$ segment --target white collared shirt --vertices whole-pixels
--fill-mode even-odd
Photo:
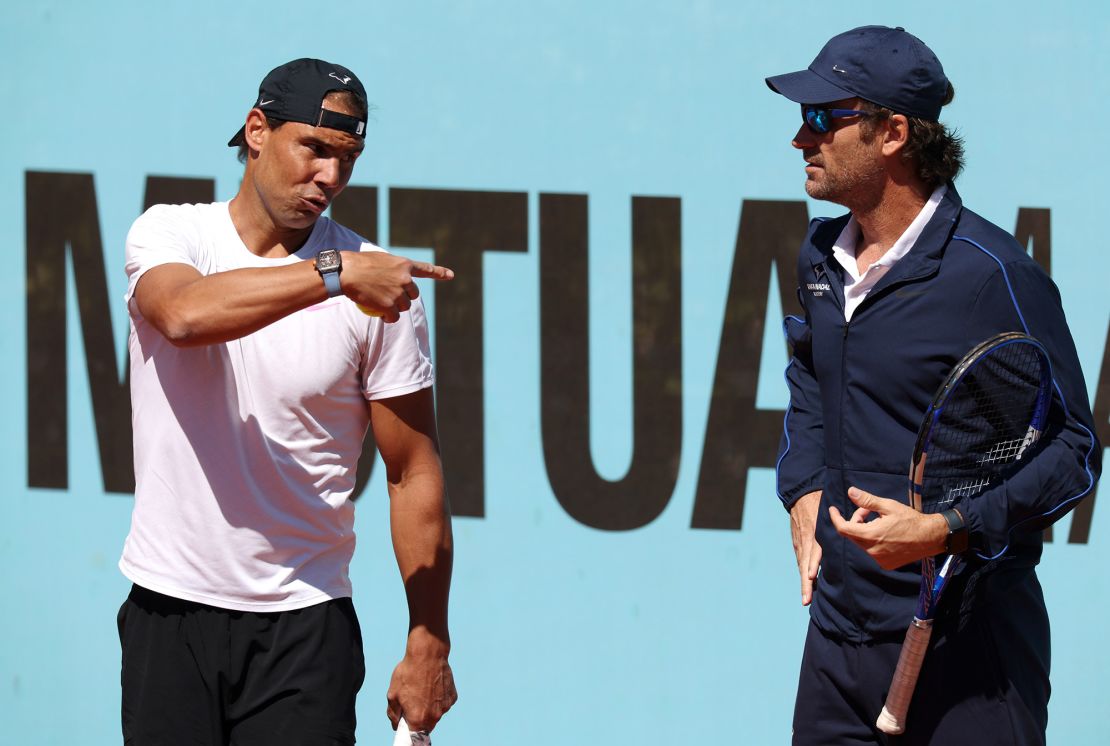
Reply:
[[[853,215],[832,246],[833,256],[845,270],[844,281],[845,319],[850,321],[855,310],[879,281],[886,275],[895,264],[911,250],[942,200],[948,187],[943,184],[934,190],[921,210],[899,238],[879,259],[860,274],[857,266],[856,253],[860,237],[859,224]]]

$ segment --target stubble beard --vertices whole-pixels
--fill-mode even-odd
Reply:
[[[868,211],[880,202],[885,173],[880,162],[866,157],[859,157],[850,162],[841,164],[831,170],[821,167],[815,176],[807,177],[805,189],[809,197],[842,205],[854,212]]]

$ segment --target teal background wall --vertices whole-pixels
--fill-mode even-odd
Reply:
[[[1105,123],[1110,119],[1110,11],[1103,2],[973,2],[895,7],[888,4],[600,1],[346,3],[86,2],[41,0],[7,6],[1,26],[0,240],[7,269],[0,277],[0,384],[9,399],[0,426],[5,466],[0,475],[0,744],[118,744],[118,609],[129,586],[115,566],[129,522],[131,497],[103,491],[78,312],[70,279],[67,387],[53,394],[69,401],[69,488],[28,487],[25,172],[93,173],[118,357],[125,360],[123,242],[130,223],[140,212],[147,175],[215,178],[217,199],[234,196],[242,169],[224,143],[242,122],[264,73],[289,58],[318,55],[357,71],[376,107],[353,183],[381,188],[381,243],[389,247],[388,187],[526,191],[529,202],[529,251],[487,254],[484,261],[485,516],[456,519],[456,568],[452,599],[453,664],[462,699],[435,732],[437,745],[787,743],[805,625],[787,525],[768,468],[750,471],[742,530],[700,530],[689,527],[743,200],[804,200],[802,159],[788,144],[799,123],[796,107],[765,89],[764,76],[804,68],[830,35],[867,22],[906,26],[936,50],[958,92],[943,118],[965,135],[969,167],[957,184],[967,205],[1010,230],[1020,207],[1050,208],[1053,267],[1094,400],[1107,344]],[[682,207],[683,442],[676,489],[661,516],[637,531],[598,531],[576,521],[561,508],[547,480],[540,432],[537,206],[541,191],[589,194],[591,450],[598,473],[619,480],[632,454],[630,197],[679,196]],[[1110,514],[1097,507],[1086,543],[1067,543],[1068,517],[1045,552],[1041,576],[1054,626],[1050,743],[1095,744],[1105,737],[1104,672],[1110,653],[1095,641],[1109,608]],[[404,599],[388,542],[385,490],[379,468],[358,505],[355,598],[367,643],[367,678],[359,704],[360,743],[389,743],[384,691],[404,644]],[[756,405],[780,410],[786,403],[778,301],[772,292]],[[810,215],[837,214],[839,207],[810,202]]]

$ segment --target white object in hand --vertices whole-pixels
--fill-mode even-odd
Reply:
[[[403,716],[399,720],[394,740],[392,746],[431,746],[431,742],[430,735],[425,731],[418,731],[414,732],[410,730]]]

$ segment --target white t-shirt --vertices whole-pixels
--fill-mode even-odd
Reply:
[[[294,255],[278,259],[257,257],[245,247],[231,220],[227,203],[153,207],[135,222],[127,238],[126,262],[129,284],[125,298],[132,323],[129,342],[136,482],[136,494],[131,527],[120,562],[121,571],[136,584],[167,595],[229,609],[280,612],[351,594],[348,570],[354,547],[352,492],[357,462],[369,420],[367,401],[408,394],[433,385],[426,317],[419,301],[393,325],[364,314],[343,295],[289,315],[252,334],[230,342],[190,348],[176,348],[141,316],[133,296],[137,281],[152,267],[169,263],[187,263],[204,275],[245,267],[268,267],[312,259],[321,249],[381,250],[327,218],[320,218],[306,244]]]

